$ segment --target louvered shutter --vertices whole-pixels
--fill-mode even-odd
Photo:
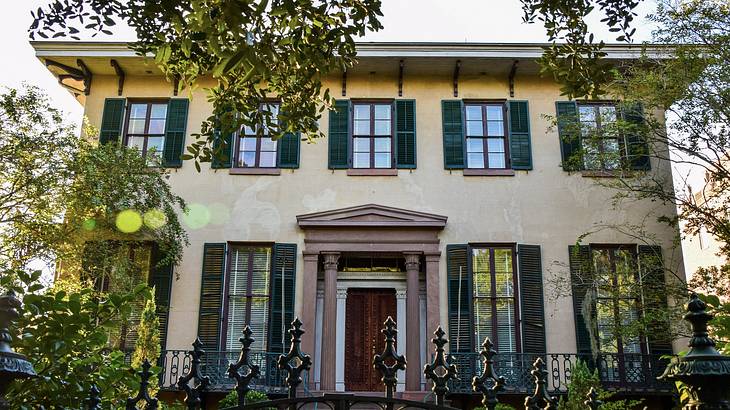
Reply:
[[[122,129],[124,117],[125,104],[126,100],[123,98],[107,98],[105,100],[99,136],[100,143],[103,144],[110,142],[121,142]]]
[[[165,139],[163,151],[164,167],[182,167],[182,162],[181,156],[185,148],[186,130],[189,103],[188,99],[175,98],[168,101],[167,118],[165,129]]]
[[[162,351],[166,348],[166,340],[167,336],[172,283],[173,267],[171,264],[160,265],[159,262],[164,258],[159,248],[155,243],[152,248],[152,253],[149,282],[150,286],[155,287],[155,300],[159,325],[160,342]]]
[[[474,352],[473,329],[473,323],[471,315],[472,305],[472,278],[468,266],[468,245],[448,245],[446,250],[447,264],[448,305],[449,325],[449,344],[451,352]]]
[[[444,165],[445,169],[463,169],[465,165],[463,106],[462,100],[442,100],[442,127],[443,137]]]
[[[274,245],[272,269],[270,320],[268,351],[282,353],[286,351],[289,344],[289,339],[287,331],[294,315],[294,297],[296,268],[297,244],[278,243]],[[315,324],[304,324],[312,329]]]
[[[651,170],[649,148],[645,133],[643,109],[642,104],[636,103],[634,104],[627,104],[622,107],[622,115],[623,119],[630,127],[625,136],[625,140],[628,166],[635,170]]]
[[[591,266],[590,246],[580,245],[569,246],[569,261],[571,278],[573,305],[575,324],[577,353],[583,356],[584,360],[589,360],[592,355],[593,345],[591,338],[593,333],[589,327],[592,322],[591,316],[595,318],[595,301],[593,297],[593,278]],[[590,317],[585,317],[587,313]]]
[[[216,350],[220,348],[221,325],[222,321],[223,291],[224,278],[226,254],[226,243],[205,243],[204,248],[201,287],[201,293],[199,310],[198,335],[204,346],[209,350]]]
[[[349,100],[335,100],[335,110],[330,110],[329,115],[328,142],[328,168],[333,169],[345,169],[349,168],[349,156],[350,102]]]
[[[514,170],[532,170],[532,164],[530,126],[528,105],[528,101],[508,101],[510,125],[509,136],[511,165]]]
[[[580,135],[577,134],[578,128],[578,115],[577,104],[573,101],[560,101],[556,103],[557,124],[561,147],[562,168],[566,171],[573,171],[582,169],[582,158],[580,158],[581,146]]]
[[[220,130],[214,131],[216,137],[212,145],[213,151],[213,158],[211,164],[211,168],[215,169],[232,168],[233,146],[232,132],[222,136]]]
[[[673,353],[671,339],[670,325],[661,314],[667,310],[667,295],[661,247],[655,246],[640,245],[638,248],[639,266],[641,278],[645,313],[652,319],[648,325],[647,334],[647,340],[650,354],[657,355],[668,355]]]
[[[546,343],[544,313],[544,304],[542,274],[541,253],[540,246],[519,244],[517,248],[522,320],[522,341],[524,353],[546,354]]]
[[[396,119],[395,117],[396,129],[395,131],[396,141],[395,145],[396,149],[396,160],[397,168],[416,168],[417,145],[416,142],[416,111],[415,100],[396,100],[395,105]]]
[[[300,154],[300,149],[301,133],[297,132],[295,133],[286,133],[277,143],[277,163],[279,168],[288,168],[292,169],[299,168]]]

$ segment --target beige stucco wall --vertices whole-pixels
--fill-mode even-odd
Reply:
[[[303,234],[296,225],[295,215],[312,212],[373,203],[448,216],[448,223],[440,236],[442,253],[447,244],[474,242],[513,242],[541,245],[545,283],[567,275],[568,246],[597,223],[611,224],[638,223],[658,205],[651,203],[627,203],[618,210],[611,210],[609,190],[596,186],[593,179],[564,172],[560,166],[560,146],[556,130],[548,130],[549,122],[542,114],[554,115],[555,101],[561,99],[558,88],[552,81],[518,75],[515,82],[515,99],[529,100],[534,171],[519,171],[512,177],[464,177],[461,171],[444,171],[441,126],[441,99],[453,99],[452,77],[448,76],[406,76],[402,98],[416,99],[417,113],[418,169],[400,171],[397,177],[347,177],[345,170],[327,170],[327,140],[320,140],[313,144],[302,144],[300,169],[282,171],[281,176],[257,176],[229,175],[228,170],[210,170],[206,163],[199,174],[191,162],[171,171],[171,183],[175,191],[189,203],[225,210],[229,217],[220,223],[189,231],[190,245],[185,251],[183,263],[175,269],[180,279],[173,285],[168,343],[169,348],[186,348],[196,335],[203,243],[208,242],[235,241],[298,242],[298,279],[302,271]],[[556,298],[549,285],[545,287],[547,346],[549,352],[575,352],[575,343],[571,297]],[[347,80],[347,98],[397,98],[397,78],[377,75],[351,76]],[[462,76],[459,83],[460,98],[509,98],[506,76]],[[93,90],[86,102],[86,114],[92,124],[100,125],[104,97],[116,97],[117,77],[94,76]],[[172,86],[159,77],[127,77],[124,87],[124,97],[172,97]],[[193,140],[189,133],[198,132],[200,123],[211,111],[203,89],[193,92],[188,123],[188,143]],[[652,221],[649,229],[665,243],[665,255],[670,263],[682,266],[681,254],[670,249],[675,232]],[[634,239],[610,230],[602,230],[587,240],[596,243],[636,243]],[[446,262],[442,256],[440,269],[441,285],[441,323],[447,323]],[[316,286],[297,279],[297,313],[315,306],[301,306],[302,286]],[[340,78],[328,83],[336,96],[340,94]],[[320,121],[321,128],[327,131],[327,114]],[[656,164],[665,172],[669,176],[668,164]]]

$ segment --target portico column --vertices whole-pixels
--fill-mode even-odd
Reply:
[[[441,324],[440,309],[440,285],[439,270],[440,252],[434,252],[425,254],[426,270],[426,335],[429,336],[441,325],[445,328],[445,324]]]
[[[407,363],[406,374],[406,391],[420,391],[420,374],[421,370],[420,355],[420,326],[419,303],[419,284],[420,254],[416,253],[404,253],[407,276],[406,305],[406,359]]]
[[[322,335],[321,370],[321,390],[326,391],[334,391],[336,380],[336,364],[337,356],[336,352],[337,344],[336,334],[337,326],[337,270],[339,253],[331,252],[323,253],[324,261],[324,303]]]
[[[303,324],[305,332],[302,338],[302,342],[301,347],[303,352],[312,356],[312,360],[319,353],[315,351],[315,332],[316,318],[315,311],[317,303],[317,285],[318,253],[311,253],[303,252],[304,263],[303,270],[303,276],[302,303],[301,310],[298,315]],[[313,384],[313,377],[309,382]],[[290,324],[286,324],[287,330]],[[288,345],[284,347],[288,349]],[[287,335],[287,342],[289,340]]]

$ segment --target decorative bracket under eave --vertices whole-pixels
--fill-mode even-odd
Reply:
[[[459,73],[461,64],[461,60],[457,60],[455,66],[453,76],[453,93],[454,97],[458,97],[458,87]]]
[[[47,67],[54,66],[66,72],[58,75],[58,82],[63,86],[78,94],[78,92],[88,96],[91,90],[92,78],[92,74],[91,72],[81,59],[77,59],[77,64],[80,68],[71,67],[61,63],[46,58],[45,62]],[[77,88],[64,83],[63,81],[69,78],[78,81],[82,81],[84,86],[83,91]]]
[[[124,72],[115,59],[111,59],[110,62],[111,65],[114,69],[118,78],[118,96],[122,96],[125,78],[125,74]]]
[[[514,79],[517,69],[517,67],[519,60],[514,60],[512,64],[508,79],[509,85],[509,90],[510,98],[514,98]]]
[[[344,68],[342,75],[342,90],[341,94],[343,97],[346,96],[347,75],[347,70],[345,69]]]
[[[402,98],[403,92],[403,79],[404,65],[404,61],[400,59],[399,64],[399,68],[398,89],[398,96]]]

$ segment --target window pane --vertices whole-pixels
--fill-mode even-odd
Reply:
[[[579,118],[581,122],[595,122],[596,118],[595,117],[595,111],[594,107],[589,105],[590,106],[580,106],[578,107],[579,111]]]
[[[277,141],[270,139],[272,138],[267,137],[263,137],[262,139],[261,137],[261,150],[264,151],[276,151],[277,143]]]
[[[148,153],[152,151],[154,148],[154,150],[157,155],[161,155],[163,151],[164,143],[164,137],[160,136],[156,137],[148,137],[147,150]]]
[[[504,136],[504,125],[503,121],[488,121],[487,126],[487,131],[489,136]]]
[[[600,106],[599,108],[599,112],[601,116],[601,122],[605,124],[606,123],[611,123],[616,121],[616,107],[612,106]]]
[[[358,104],[354,105],[354,119],[357,120],[365,120],[369,121],[370,119],[370,105],[356,105]]]
[[[268,337],[269,305],[268,297],[255,297],[251,299],[251,315],[248,324],[253,333],[254,343],[251,345],[251,349],[258,350],[265,350],[266,345],[266,341]],[[240,338],[240,331],[236,336]],[[238,342],[238,347],[240,350],[240,342]]]
[[[390,168],[391,166],[391,157],[390,153],[376,153],[375,156],[375,168]]]
[[[138,119],[140,118],[144,119],[146,117],[147,109],[147,104],[131,104],[130,114],[130,118],[134,118]]]
[[[512,253],[512,249],[494,249],[494,261],[497,292],[495,293],[499,297],[509,297],[513,296],[513,284]]]
[[[261,152],[260,155],[260,162],[259,166],[262,167],[275,167],[276,165],[276,154],[275,150],[274,152],[267,151],[265,152]]]
[[[481,121],[482,119],[482,106],[468,105],[465,107],[466,115],[466,119],[469,120],[476,120]]]
[[[136,148],[141,151],[143,150],[145,137],[140,137],[130,136],[128,139],[128,147],[132,148]]]
[[[487,120],[497,120],[502,121],[503,119],[503,107],[501,106],[488,106],[486,107],[487,115]]]
[[[596,304],[597,314],[597,319],[599,342],[600,351],[606,353],[616,353],[618,350],[617,341],[614,332],[615,326],[613,304],[611,300],[599,299]]]
[[[256,295],[269,295],[269,279],[271,267],[270,265],[271,259],[271,248],[252,248],[253,255],[252,262],[252,276],[250,293]]]
[[[388,103],[388,105],[377,104],[379,105],[375,105],[375,119],[390,120],[391,118],[391,107]]]
[[[244,167],[255,167],[255,152],[253,151],[243,151],[239,159],[239,166]]]
[[[355,120],[354,123],[354,135],[370,135],[370,124],[369,120]]]
[[[470,168],[484,168],[484,157],[482,153],[468,153],[467,156],[467,167]]]
[[[166,118],[167,108],[167,104],[152,104],[151,107],[151,114],[150,118],[155,119],[164,119]]]
[[[590,137],[596,134],[597,124],[593,122],[582,122],[580,123],[580,127],[581,135],[584,137]]]
[[[131,134],[142,134],[144,133],[145,123],[145,119],[131,119],[129,120],[128,129],[128,133]]]
[[[479,153],[483,152],[483,140],[480,138],[467,138],[467,152],[474,153]]]
[[[481,121],[471,121],[467,120],[467,136],[482,136],[484,135],[483,124]]]
[[[491,263],[489,249],[479,249],[477,248],[472,250],[472,270],[475,272],[491,272]]]
[[[354,153],[353,156],[353,168],[369,168],[370,166],[370,154],[368,153]]]
[[[375,152],[383,152],[390,153],[391,151],[391,139],[389,138],[375,138]]]
[[[246,124],[243,128],[244,135],[256,136],[256,130],[253,128],[247,125]]]
[[[148,134],[164,134],[165,130],[165,119],[151,119],[149,123],[149,125]]]
[[[253,137],[246,137],[244,138],[243,139],[241,149],[245,151],[254,151],[256,150],[256,146],[257,138]]]
[[[475,297],[491,297],[491,273],[488,271],[483,271],[479,272],[475,271],[473,275],[473,292]]]
[[[475,299],[474,304],[474,321],[477,340],[481,343],[484,339],[488,337],[493,340],[494,340],[492,321],[492,308],[490,299]]]
[[[516,352],[517,348],[516,343],[516,335],[515,328],[516,322],[513,299],[498,299],[496,303],[497,307],[497,336],[499,352]]]
[[[370,138],[354,138],[354,152],[370,152]]]
[[[488,153],[489,168],[497,169],[501,169],[506,167],[506,159],[504,153]]]
[[[248,323],[245,317],[246,307],[246,298],[238,296],[229,296],[228,303],[228,310],[227,325],[226,329],[227,333],[226,342],[226,348],[232,350],[239,346],[240,349],[240,343],[238,340],[241,336],[244,326]],[[217,349],[217,346],[209,349]]]
[[[505,151],[504,146],[504,139],[500,138],[490,138],[487,140],[488,144],[488,151],[491,153],[502,153]]]
[[[391,135],[391,121],[389,120],[376,120],[375,123],[375,130],[374,135]]]

